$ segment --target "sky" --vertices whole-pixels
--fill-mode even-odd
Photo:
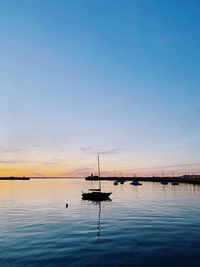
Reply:
[[[0,0],[0,7],[0,176],[22,176],[82,177],[96,172],[97,155],[100,154],[101,168],[104,175],[180,175],[186,173],[200,174],[200,101],[200,2],[196,0],[130,0],[89,0],[63,0],[59,1],[49,0]]]

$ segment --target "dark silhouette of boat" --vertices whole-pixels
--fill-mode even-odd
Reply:
[[[98,172],[99,184],[99,188],[97,189],[89,189],[90,192],[86,193],[82,193],[82,199],[85,200],[100,201],[104,201],[109,199],[109,196],[113,193],[111,192],[102,192],[101,189],[100,171],[99,157],[99,156],[97,157],[98,161]]]
[[[91,192],[91,190],[94,192],[83,193],[82,195],[82,199],[86,200],[101,201],[108,200],[110,195],[112,194],[111,192],[107,193],[106,192],[96,191],[98,189],[90,189]]]
[[[179,185],[179,183],[177,182],[173,182],[170,184],[175,185]]]
[[[169,183],[166,181],[161,181],[161,184],[166,185]]]
[[[139,180],[134,180],[129,184],[137,186],[139,185],[143,185],[137,181]]]

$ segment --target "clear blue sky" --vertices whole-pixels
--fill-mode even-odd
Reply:
[[[168,173],[200,172],[200,74],[200,1],[181,0],[111,1],[62,1],[40,0],[20,1],[0,0],[0,88],[1,92],[0,105],[0,151],[0,175],[12,174],[65,176],[89,174],[96,166],[96,154],[101,153],[102,168],[107,172],[115,170],[119,173],[155,174]]]

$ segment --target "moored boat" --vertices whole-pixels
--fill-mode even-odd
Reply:
[[[137,186],[139,185],[143,185],[136,180],[134,180],[129,184]]]
[[[85,200],[100,201],[109,200],[109,196],[113,193],[111,192],[102,192],[101,189],[100,171],[99,157],[99,156],[97,157],[98,161],[98,174],[99,184],[99,188],[95,189],[90,189],[88,190],[92,192],[84,193],[82,193],[82,199]]]
[[[170,184],[175,185],[179,185],[179,183],[177,182],[173,182]]]
[[[161,184],[166,185],[169,183],[166,181],[161,181]]]
[[[102,192],[90,192],[88,193],[83,193],[82,195],[82,199],[84,200],[88,200],[99,201],[108,200],[110,195],[113,193],[109,192],[110,193]]]

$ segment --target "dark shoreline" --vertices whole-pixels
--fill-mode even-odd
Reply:
[[[30,180],[30,178],[28,177],[0,177],[0,180]]]
[[[122,178],[114,177],[100,177],[100,180],[113,181],[117,180],[118,181],[131,181],[136,180],[140,181],[155,182],[160,182],[164,181],[169,182],[188,183],[193,184],[200,184],[200,178],[193,178],[175,177],[159,177],[155,176],[157,177],[120,177]],[[94,181],[99,180],[99,178],[95,176],[88,176],[90,177],[86,177],[85,180]]]

